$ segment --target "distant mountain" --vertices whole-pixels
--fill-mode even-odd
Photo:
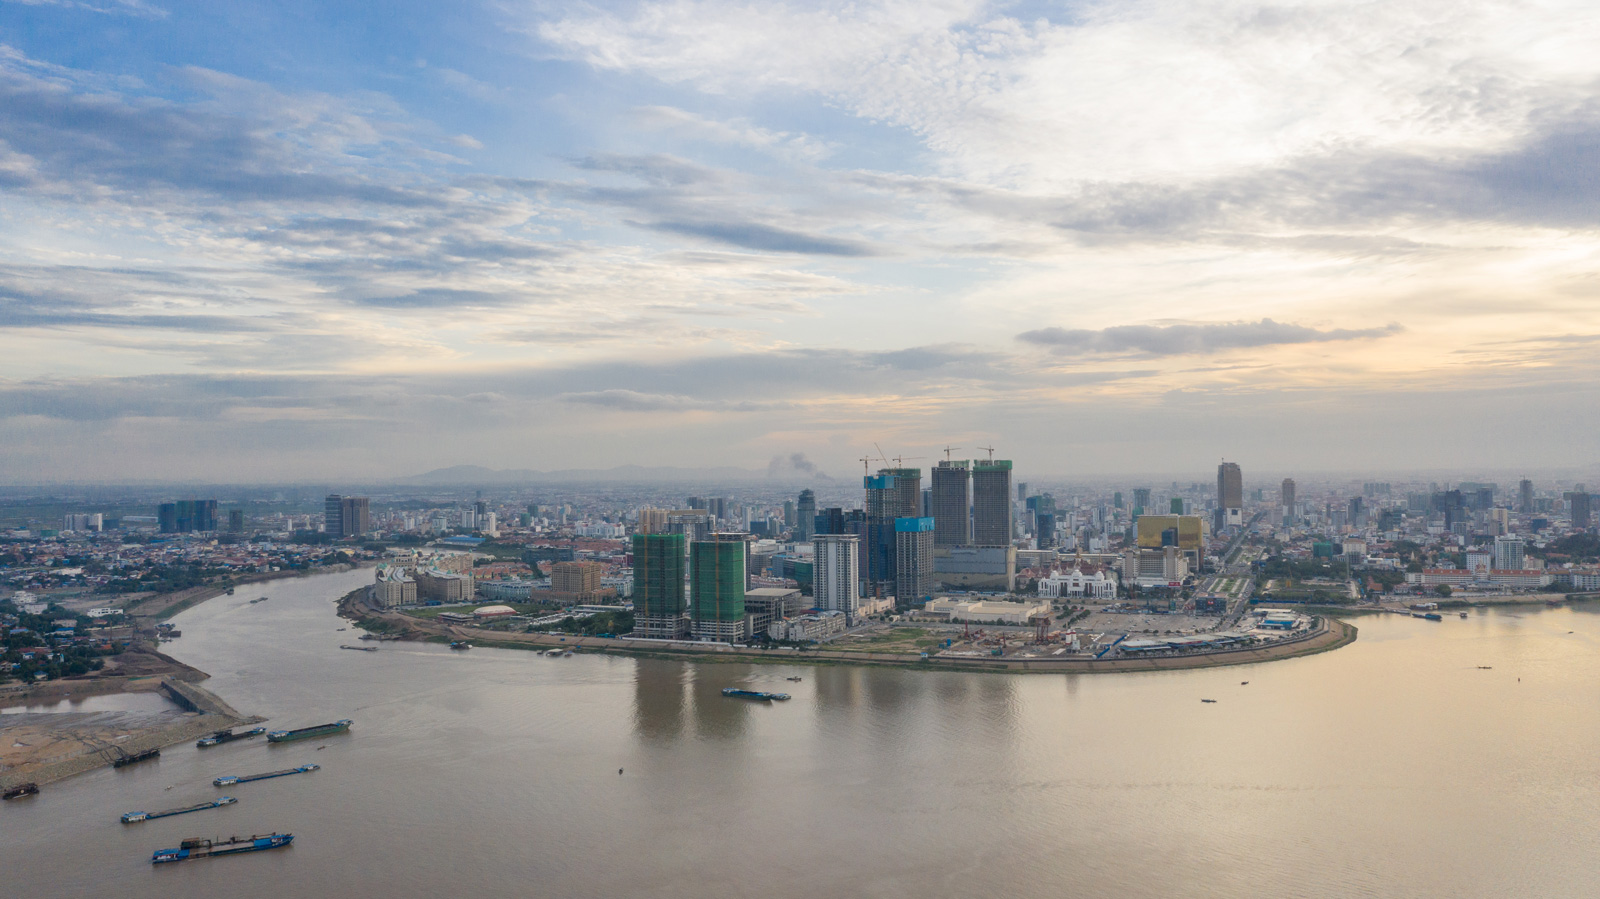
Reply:
[[[728,467],[702,468],[653,467],[628,465],[605,469],[573,469],[548,472],[524,469],[497,470],[475,465],[458,465],[439,469],[403,479],[402,483],[433,486],[464,486],[532,483],[617,482],[628,483],[679,482],[710,482],[768,480],[767,471]]]

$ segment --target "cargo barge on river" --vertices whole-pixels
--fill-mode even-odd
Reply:
[[[211,840],[196,838],[184,839],[178,848],[157,850],[152,854],[151,862],[155,864],[176,862],[193,859],[265,850],[288,846],[293,840],[293,834],[272,833],[267,835],[254,835],[247,838],[231,837],[226,840]]]
[[[238,800],[232,797],[220,797],[220,798],[183,807],[154,812],[137,811],[123,814],[120,819],[124,823],[135,823],[194,812],[234,804]]]
[[[320,770],[320,766],[315,764],[308,764],[293,768],[251,775],[237,776],[228,775],[215,778],[213,782],[214,786],[220,787],[229,786],[267,779],[303,773],[307,773]]]
[[[266,732],[264,727],[256,727],[249,730],[237,732],[230,730],[220,730],[197,740],[196,746],[200,748],[212,747],[225,743],[257,736]]]
[[[346,732],[354,722],[350,719],[342,719],[336,722],[293,730],[273,731],[266,736],[270,743],[279,743]]]
[[[131,754],[124,753],[112,761],[113,768],[121,768],[139,762],[158,757],[160,753],[160,748],[154,748]]]

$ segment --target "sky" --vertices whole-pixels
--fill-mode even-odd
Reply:
[[[637,465],[762,467],[796,458],[845,477],[868,455],[1002,457],[1043,475],[1209,470],[1223,457],[1259,471],[1592,468],[1600,426],[1600,6],[1589,0],[1303,0],[1118,0],[1054,3],[955,0],[355,3],[140,0],[0,0],[0,481],[384,479],[457,464],[547,470]]]

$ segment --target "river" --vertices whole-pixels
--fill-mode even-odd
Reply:
[[[1550,897],[1600,894],[1600,607],[1481,611],[1439,622],[1365,616],[1357,643],[1323,655],[1235,668],[1114,675],[1014,675],[712,664],[390,644],[373,654],[338,650],[359,636],[334,615],[334,599],[371,577],[361,570],[271,583],[182,612],[171,654],[214,675],[205,685],[238,708],[288,728],[353,717],[351,734],[273,747],[258,739],[208,750],[173,746],[156,762],[86,774],[0,808],[0,879],[6,896],[237,897],[852,897],[1003,896]],[[297,835],[290,849],[156,867],[148,854],[188,837],[275,831]],[[227,793],[238,805],[134,826],[117,823],[120,812],[176,806]],[[215,790],[211,778],[319,762],[320,772]],[[722,698],[725,685],[788,691],[793,701],[767,705]]]

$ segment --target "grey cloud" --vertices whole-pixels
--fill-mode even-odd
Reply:
[[[716,171],[679,158],[662,154],[636,155],[608,154],[595,154],[587,157],[569,160],[575,167],[589,171],[608,172],[631,175],[653,185],[678,187],[720,181],[721,177]]]
[[[401,295],[363,297],[356,301],[363,305],[399,309],[419,309],[498,306],[511,302],[514,298],[480,291],[439,288],[425,288],[411,291]]]
[[[859,257],[879,255],[871,246],[861,241],[813,235],[750,222],[721,222],[664,221],[641,225],[652,230],[698,237],[755,250],[802,254]]]
[[[0,269],[0,327],[17,328],[47,328],[90,327],[116,329],[162,330],[214,333],[241,333],[265,330],[271,325],[259,317],[232,316],[187,312],[162,313],[117,311],[116,305],[103,305],[88,297],[67,289],[60,288],[44,291],[29,290],[6,282],[16,275],[16,270]],[[98,271],[67,268],[58,268],[48,271],[33,269],[34,278],[46,277],[52,280],[82,276],[104,283],[106,279]],[[129,282],[141,280],[136,273],[114,273],[128,275]]]
[[[1397,323],[1381,328],[1320,330],[1264,318],[1258,322],[1119,326],[1098,330],[1072,330],[1054,327],[1023,332],[1016,337],[1026,343],[1076,350],[1087,353],[1139,353],[1151,356],[1206,354],[1228,350],[1276,345],[1378,338],[1403,331]]]

